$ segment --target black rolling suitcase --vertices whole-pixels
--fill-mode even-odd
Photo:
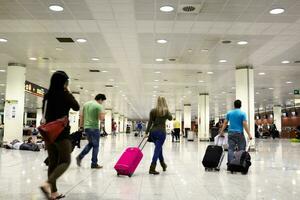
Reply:
[[[249,143],[249,147],[245,152],[244,150],[236,151],[234,153],[234,158],[228,165],[228,170],[232,172],[230,173],[236,172],[240,172],[243,174],[247,174],[250,166],[251,166],[251,157],[249,153],[250,144]]]
[[[205,168],[205,170],[214,170],[219,171],[222,163],[222,161],[224,157],[224,152],[223,147],[215,145],[209,145],[206,150],[204,157],[202,161],[202,163]]]

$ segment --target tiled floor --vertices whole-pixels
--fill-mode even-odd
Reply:
[[[74,159],[80,150],[76,148],[72,155],[73,162],[68,170],[59,180],[58,185],[60,192],[66,193],[66,199],[74,200],[79,199],[86,199],[90,200],[97,199],[159,200],[188,200],[192,199],[215,200],[252,200],[257,199],[284,200],[300,199],[300,144],[292,144],[286,140],[263,140],[257,141],[257,151],[251,154],[253,163],[248,175],[232,174],[225,171],[225,158],[220,172],[205,172],[201,162],[207,143],[187,142],[171,143],[169,136],[164,147],[165,158],[169,166],[168,171],[157,176],[150,175],[147,173],[153,150],[153,144],[149,144],[145,147],[143,160],[132,178],[124,177],[117,177],[113,168],[114,164],[127,145],[134,145],[138,144],[138,138],[122,134],[115,137],[109,137],[101,140],[100,159],[105,168],[101,170],[93,170],[89,169],[91,153],[86,157],[81,168],[77,167]],[[15,200],[22,199],[43,199],[38,189],[39,184],[46,178],[47,168],[42,164],[47,152],[31,152],[0,149],[0,199],[11,199]]]

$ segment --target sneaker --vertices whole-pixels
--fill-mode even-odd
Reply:
[[[97,164],[98,165],[91,165],[91,168],[94,169],[102,169],[104,167],[102,166],[101,166]]]
[[[76,159],[77,166],[80,167],[81,165],[81,158],[80,160],[79,156],[77,156]]]

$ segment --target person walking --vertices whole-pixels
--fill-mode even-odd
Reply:
[[[112,120],[112,132],[114,136],[116,136],[117,128],[117,124],[115,120],[113,118]]]
[[[155,145],[154,153],[150,167],[149,171],[149,175],[150,174],[156,175],[160,173],[155,170],[158,158],[163,169],[163,171],[166,171],[167,167],[167,166],[164,160],[163,153],[163,145],[165,141],[166,137],[166,128],[165,126],[166,120],[172,120],[172,116],[169,111],[168,108],[165,98],[160,96],[159,98],[158,96],[156,108],[152,109],[150,113],[150,118],[147,126],[146,133],[145,133],[147,138],[148,135],[148,141],[153,141]]]
[[[106,100],[106,96],[103,94],[100,94],[96,95],[95,99],[84,104],[83,111],[81,114],[80,119],[80,126],[84,128],[84,132],[86,133],[88,141],[88,143],[82,151],[76,158],[77,164],[80,168],[81,162],[85,155],[89,153],[89,152],[93,147],[91,163],[91,168],[94,169],[99,169],[103,167],[99,165],[98,166],[98,162],[99,142],[100,138],[99,121],[103,121],[105,117],[104,110],[102,105],[105,100]]]
[[[226,116],[226,118],[220,131],[220,135],[224,137],[224,131],[227,126],[227,125],[229,121],[228,136],[228,146],[229,144],[228,151],[228,161],[227,165],[230,161],[234,159],[234,152],[237,145],[238,149],[239,150],[245,150],[246,148],[246,142],[243,130],[245,129],[246,133],[247,133],[250,140],[252,140],[252,136],[249,130],[249,128],[247,122],[247,118],[246,113],[241,110],[242,103],[239,99],[234,102],[234,109],[228,112]]]
[[[175,117],[173,125],[175,138],[176,142],[180,142],[180,123]]]
[[[69,138],[70,136],[70,127],[68,123],[67,125],[54,142],[55,143],[47,144],[46,145],[48,153],[49,162],[48,173],[48,179],[40,188],[44,194],[47,199],[57,199],[65,197],[63,194],[59,194],[56,184],[57,179],[66,171],[70,164],[71,160],[71,142]],[[69,112],[71,108],[75,111],[79,111],[80,107],[78,103],[68,89],[68,83],[69,77],[64,71],[58,71],[53,74],[51,78],[49,90],[45,96],[44,96],[42,109],[45,114],[42,124],[51,122],[69,115]]]

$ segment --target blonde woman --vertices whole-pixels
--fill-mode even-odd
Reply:
[[[163,153],[163,149],[162,148],[166,138],[166,128],[165,126],[166,120],[172,120],[172,117],[168,109],[168,107],[165,98],[159,96],[157,100],[157,103],[156,108],[152,109],[150,113],[150,117],[148,125],[146,131],[146,135],[147,137],[149,133],[149,136],[148,141],[154,142],[155,146],[154,153],[149,171],[149,174],[157,175],[160,173],[155,170],[158,158],[163,169],[163,171],[166,171],[167,166],[164,161]]]

